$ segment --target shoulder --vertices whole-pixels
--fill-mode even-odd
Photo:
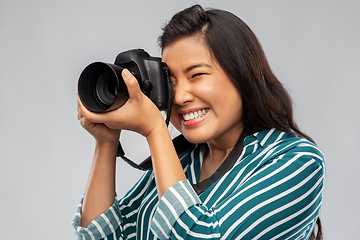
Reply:
[[[315,144],[304,138],[299,137],[293,134],[283,132],[274,128],[271,129],[252,134],[249,139],[246,139],[246,141],[250,141],[249,140],[258,145],[262,152],[266,152],[274,158],[284,158],[295,157],[300,159],[307,160],[312,159],[321,165],[324,165],[325,159],[324,155],[319,148]]]
[[[304,138],[298,137],[294,135],[290,135],[280,141],[279,142],[279,146],[283,148],[286,152],[284,153],[287,154],[296,155],[303,158],[312,159],[318,163],[319,164],[323,165],[325,161],[325,159],[324,155],[318,147],[318,146],[308,140]]]

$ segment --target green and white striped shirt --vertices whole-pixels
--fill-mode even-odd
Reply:
[[[322,195],[325,172],[324,156],[316,146],[307,140],[274,129],[270,129],[246,137],[244,141],[244,147],[240,156],[232,168],[206,190],[198,196],[190,184],[196,184],[199,177],[203,158],[206,148],[205,144],[196,145],[180,160],[188,179],[175,184],[167,190],[159,201],[158,197],[153,172],[148,170],[134,187],[119,201],[115,200],[111,207],[107,211],[91,222],[87,228],[81,227],[81,203],[74,218],[73,224],[79,239],[220,239],[308,239],[318,217],[322,200]]]

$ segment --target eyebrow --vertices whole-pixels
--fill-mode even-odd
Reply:
[[[196,64],[191,66],[187,68],[184,72],[187,73],[196,68],[202,67],[206,67],[211,68],[211,66],[205,63],[198,63],[200,64]]]
[[[211,66],[205,63],[198,63],[200,64],[195,64],[191,66],[186,69],[185,69],[184,73],[186,74],[192,70],[200,67],[205,67],[212,68]],[[171,77],[175,77],[173,73],[170,71],[170,75]]]

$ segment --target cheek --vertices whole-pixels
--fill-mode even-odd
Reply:
[[[220,94],[219,93],[219,87],[216,81],[204,81],[199,83],[198,83],[194,89],[198,92],[195,93],[203,96],[216,95]]]
[[[214,99],[221,99],[228,96],[234,89],[237,93],[237,91],[229,80],[225,77],[221,75],[220,76],[216,75],[215,76],[208,78],[203,81],[199,81],[194,88],[197,92],[195,92],[203,97],[209,98],[211,96],[210,98]]]
[[[242,101],[241,97],[237,91],[235,92],[234,92],[232,96],[233,96],[232,100],[228,106],[234,114],[234,118],[238,121],[242,122],[242,114],[243,112]]]
[[[213,95],[214,99],[221,99],[221,101],[216,101],[215,104],[223,111],[229,114],[241,119],[242,113],[242,101],[241,96],[236,87],[230,82],[222,82],[224,83],[220,86],[216,86],[222,91],[214,91]]]

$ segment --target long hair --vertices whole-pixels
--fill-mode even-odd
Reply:
[[[212,9],[205,10],[199,5],[194,5],[174,15],[172,19],[164,26],[163,33],[159,38],[159,44],[162,50],[170,44],[184,37],[199,35],[203,37],[210,53],[218,62],[224,71],[234,84],[241,95],[243,107],[242,118],[245,128],[250,134],[271,128],[275,128],[281,131],[295,134],[314,142],[310,137],[300,131],[293,117],[293,105],[290,97],[286,90],[273,73],[267,60],[261,45],[252,31],[242,20],[233,14],[224,10]],[[321,223],[318,218],[318,232],[316,239],[322,239]],[[315,239],[314,231],[311,237],[314,237],[309,239]]]

